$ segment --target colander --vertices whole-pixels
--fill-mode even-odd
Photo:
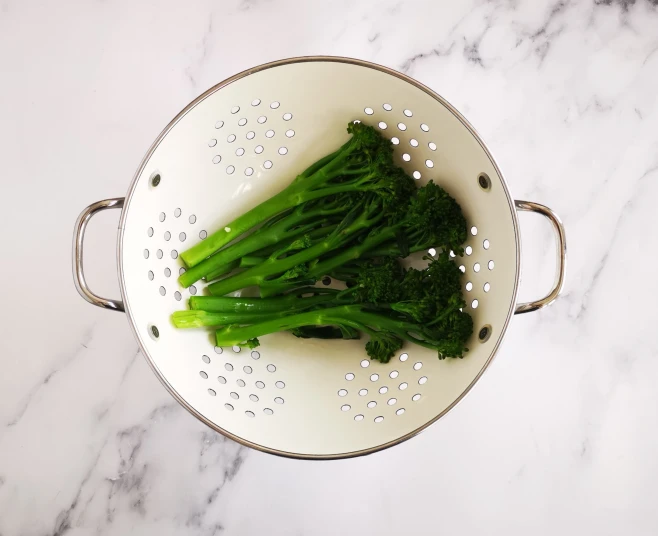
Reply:
[[[493,156],[470,124],[448,102],[428,88],[399,72],[361,60],[329,57],[306,57],[277,61],[242,72],[208,90],[182,110],[152,144],[133,179],[126,197],[102,200],[84,209],[75,226],[73,252],[74,278],[78,291],[89,303],[117,311],[125,311],[143,354],[158,378],[183,407],[213,429],[245,445],[274,454],[298,458],[329,459],[368,454],[403,442],[436,421],[465,396],[494,358],[513,314],[534,311],[551,303],[561,291],[565,273],[566,246],[562,222],[549,208],[535,203],[513,200]],[[346,141],[346,124],[354,119],[375,126],[395,144],[395,161],[421,184],[432,178],[458,200],[470,225],[465,255],[456,259],[464,273],[464,295],[476,327],[465,358],[440,361],[432,351],[409,344],[386,365],[369,361],[364,350],[364,341],[299,339],[287,333],[267,335],[256,350],[216,347],[208,330],[176,330],[168,319],[173,311],[184,308],[190,295],[204,292],[203,282],[184,290],[176,281],[183,268],[179,253],[284,187],[302,170]],[[537,212],[548,218],[558,235],[557,280],[549,295],[531,303],[515,304],[520,273],[520,246],[517,210]],[[91,216],[110,208],[122,209],[118,235],[118,270],[122,301],[99,297],[87,287],[83,270],[83,238]]]

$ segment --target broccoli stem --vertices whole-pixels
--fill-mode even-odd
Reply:
[[[348,141],[342,146],[337,150],[331,153],[320,159],[310,166],[303,172],[294,179],[294,181],[298,181],[303,179],[314,174],[323,167],[336,157],[350,142]]]
[[[337,202],[307,210],[302,205],[288,215],[269,226],[263,227],[241,240],[223,249],[187,270],[178,280],[181,285],[186,288],[210,274],[217,278],[215,271],[249,254],[265,247],[295,238],[306,233],[327,222],[329,217],[345,211],[345,206]]]
[[[382,217],[382,213],[377,202],[370,201],[366,206],[358,205],[344,218],[344,225],[340,225],[332,234],[313,245],[296,253],[280,258],[281,254],[287,252],[285,250],[275,253],[263,262],[240,273],[209,285],[208,290],[213,295],[220,296],[250,286],[258,286],[269,278],[285,272],[293,268],[301,266],[322,256],[346,243],[355,234],[370,227]]]
[[[262,263],[265,259],[261,257],[253,256],[245,256],[240,259],[239,264],[239,268],[249,268],[257,265]]]
[[[379,314],[365,311],[361,305],[347,305],[303,312],[291,315],[287,314],[279,318],[270,318],[261,322],[246,326],[228,325],[216,331],[216,346],[225,346],[242,345],[253,339],[272,333],[289,330],[305,326],[337,326],[344,325],[374,336],[380,330],[393,333],[402,339],[407,340],[428,348],[435,349],[435,345],[413,336],[412,333],[423,331],[421,326]],[[377,327],[376,332],[367,326]]]
[[[376,257],[405,257],[412,253],[427,250],[435,246],[440,252],[443,248],[431,242],[415,243],[409,244],[404,253],[397,242],[393,241],[388,243],[378,246],[361,256],[365,258]]]
[[[297,337],[302,338],[335,339],[360,339],[360,332],[352,328],[345,326],[336,327],[332,326],[305,326],[298,328],[296,328],[290,332]]]
[[[239,262],[233,261],[227,263],[217,262],[215,260],[215,255],[203,263],[187,270],[179,276],[178,281],[185,289],[204,277],[208,278],[208,280],[214,279],[229,272],[238,267]]]
[[[205,239],[186,251],[182,252],[180,256],[187,267],[192,267],[200,263],[222,247],[264,221],[290,207],[290,193],[286,189],[231,221],[221,229],[210,235]]]
[[[176,328],[187,328],[214,327],[237,324],[251,324],[290,314],[286,311],[273,312],[258,314],[259,313],[211,312],[200,310],[183,310],[174,312],[171,317],[173,323]]]
[[[256,298],[233,297],[217,296],[193,296],[188,300],[191,310],[201,310],[210,312],[243,313],[264,313],[288,311],[308,308],[333,300],[338,291],[331,289],[323,289],[305,288],[294,294],[269,299]],[[323,293],[301,298],[301,294],[310,293],[317,291]]]
[[[236,260],[230,263],[223,265],[219,266],[214,270],[207,274],[206,274],[205,278],[207,282],[210,282],[221,277],[222,276],[227,274],[234,270],[234,269],[239,267],[239,261]]]
[[[252,267],[238,274],[216,282],[208,286],[208,290],[212,295],[221,296],[240,289],[254,285],[258,285],[264,281],[269,277],[282,273],[299,265],[312,260],[328,250],[332,247],[331,241],[327,240],[323,240],[315,245],[303,250],[296,254],[280,259],[275,256],[270,257],[260,264]]]
[[[388,227],[379,233],[369,236],[362,242],[346,249],[324,260],[318,262],[309,268],[305,278],[317,280],[324,275],[330,274],[337,268],[351,261],[359,258],[370,250],[376,247],[380,244],[394,238],[396,233],[396,227]],[[270,297],[295,288],[300,284],[297,282],[280,282],[276,281],[272,282],[263,281],[259,284],[262,297]]]
[[[387,241],[395,237],[397,227],[388,227],[377,234],[366,237],[364,241],[336,254],[335,255],[317,263],[308,272],[308,276],[318,278],[330,273],[339,267],[351,261],[359,258],[370,250]]]
[[[263,261],[272,254],[284,247],[289,245],[298,238],[294,237],[287,240],[283,240],[277,243],[260,249],[253,252],[250,256],[253,257],[260,257]],[[313,240],[326,237],[332,233],[337,228],[338,224],[330,224],[309,231],[306,235]]]
[[[235,219],[191,248],[181,253],[180,257],[189,268],[195,266],[233,240],[270,218],[290,208],[295,207],[305,202],[336,194],[356,191],[360,183],[367,183],[372,173],[371,165],[365,163],[354,169],[350,167],[349,158],[359,148],[359,144],[350,141],[340,149],[313,165],[295,179],[283,190]],[[343,176],[354,176],[335,185],[330,184],[330,180]]]

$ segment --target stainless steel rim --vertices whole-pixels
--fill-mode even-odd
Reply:
[[[351,58],[327,56],[306,56],[286,59],[268,63],[249,69],[235,75],[212,87],[187,105],[163,130],[146,153],[131,182],[120,219],[117,246],[118,269],[120,289],[126,313],[129,317],[131,328],[138,341],[142,353],[157,377],[174,398],[189,412],[212,429],[241,444],[267,453],[289,458],[321,460],[342,459],[367,455],[399,444],[415,436],[437,421],[457,405],[470,391],[490,365],[499,349],[515,310],[520,273],[520,258],[521,254],[517,214],[514,201],[510,195],[504,176],[488,148],[475,129],[458,110],[442,97],[426,86],[404,74],[383,66],[365,61]],[[164,377],[146,350],[140,333],[136,328],[126,291],[123,269],[123,237],[126,218],[138,179],[152,154],[171,129],[192,109],[202,101],[217,91],[233,82],[257,72],[284,65],[305,62],[335,62],[351,64],[377,70],[391,75],[403,80],[425,92],[451,111],[456,118],[468,129],[481,146],[499,176],[508,204],[513,223],[516,247],[515,278],[514,290],[508,308],[508,313],[499,338],[490,356],[478,374],[459,397],[443,411],[420,427],[392,441],[358,451],[332,455],[306,455],[273,449],[244,439],[218,426],[207,419],[187,403]]]

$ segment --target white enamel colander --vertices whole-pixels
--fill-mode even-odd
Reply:
[[[533,311],[551,303],[560,293],[564,278],[566,249],[564,231],[556,214],[540,204],[512,200],[498,166],[475,130],[449,103],[425,86],[398,72],[360,60],[328,57],[308,57],[278,61],[247,70],[215,86],[193,101],[165,128],[144,157],[125,197],[100,201],[84,209],[75,226],[73,258],[75,284],[83,297],[97,306],[126,312],[143,354],[165,387],[187,410],[215,430],[243,444],[271,453],[298,458],[332,459],[366,454],[400,443],[439,419],[469,391],[494,357],[513,314]],[[169,318],[173,311],[184,308],[190,295],[205,292],[201,282],[185,290],[176,283],[182,264],[178,254],[286,186],[302,170],[346,141],[346,124],[353,119],[376,126],[395,143],[395,160],[421,184],[430,179],[443,186],[461,205],[470,227],[465,257],[454,259],[464,267],[464,294],[476,327],[465,358],[440,361],[434,352],[409,344],[386,365],[367,360],[363,341],[299,339],[286,333],[265,336],[256,350],[214,347],[211,331],[174,329]],[[531,303],[515,304],[520,271],[520,248],[516,210],[535,211],[547,217],[557,232],[558,256],[556,285],[546,297]],[[81,255],[86,224],[95,213],[110,208],[122,208],[118,238],[118,269],[122,301],[100,298],[86,286]]]

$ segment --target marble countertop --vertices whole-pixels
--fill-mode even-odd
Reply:
[[[655,211],[658,194],[658,6],[655,0],[339,1],[245,0],[173,2],[0,0],[0,130],[3,234],[0,403],[0,535],[320,535],[357,534],[652,535],[658,533],[658,387],[658,349],[655,306],[658,290]],[[180,109],[210,86],[243,69],[278,58],[313,54],[345,55],[377,62],[411,75],[443,95],[475,125],[495,155],[515,197],[545,203],[562,216],[569,238],[569,274],[563,297],[547,310],[514,318],[498,359],[470,395],[444,419],[407,443],[369,457],[333,462],[299,462],[251,451],[210,431],[185,411],[164,390],[140,354],[125,316],[92,307],[76,294],[69,270],[72,226],[81,208],[96,200],[123,195],[143,155],[159,132]],[[551,285],[554,269],[551,228],[540,218],[522,214],[523,274],[520,300],[538,297]],[[87,241],[86,271],[93,289],[102,294],[119,297],[114,254],[118,214],[109,212],[93,219]]]

